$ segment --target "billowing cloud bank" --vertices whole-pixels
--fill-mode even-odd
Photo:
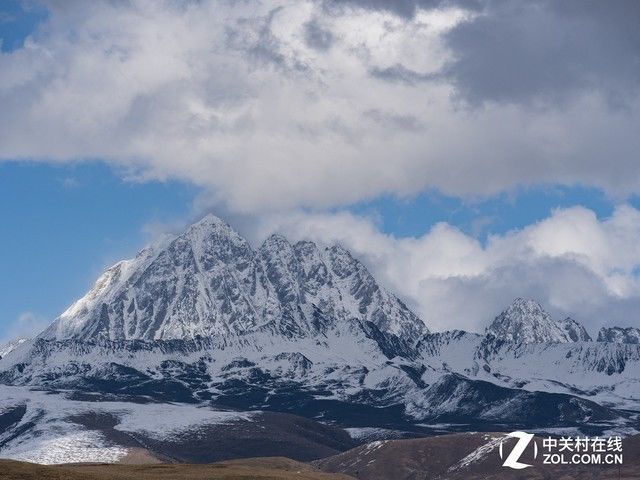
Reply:
[[[179,178],[202,185],[233,210],[253,213],[300,206],[323,207],[370,198],[384,192],[402,195],[430,188],[458,196],[491,194],[518,186],[543,183],[592,185],[620,195],[640,191],[640,120],[638,94],[640,71],[640,14],[637,2],[469,1],[278,0],[241,2],[224,0],[99,2],[48,1],[49,16],[19,49],[0,54],[0,158],[54,160],[102,159],[142,178]]]

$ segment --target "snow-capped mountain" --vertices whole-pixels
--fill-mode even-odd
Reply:
[[[291,337],[315,336],[336,325],[354,319],[372,323],[383,332],[414,340],[428,331],[424,323],[397,298],[379,285],[363,265],[337,244],[323,249],[311,242],[299,242],[293,245],[281,236],[271,235],[257,251],[226,223],[210,214],[177,238],[169,239],[144,250],[133,259],[120,262],[107,270],[88,293],[64,312],[41,337],[49,339],[76,339],[145,340],[192,339],[198,336],[227,338],[252,332],[269,332]]]
[[[633,344],[640,344],[640,329],[631,327],[626,328],[616,327],[609,328],[602,328],[599,332],[597,340],[599,342],[607,342]]]
[[[530,299],[517,298],[507,309],[497,316],[487,329],[487,333],[502,340],[517,343],[558,343],[571,342],[590,339],[584,327],[574,320],[569,318],[560,322],[553,321],[550,315],[536,302]]]
[[[338,245],[322,247],[308,241],[292,244],[281,236],[272,235],[257,250],[223,221],[210,215],[178,236],[167,238],[107,270],[88,293],[55,320],[39,337],[21,344],[0,361],[0,383],[19,390],[22,399],[30,387],[65,393],[69,402],[128,402],[179,403],[243,411],[272,410],[329,421],[349,428],[376,427],[430,432],[429,423],[452,424],[451,429],[467,429],[584,427],[590,431],[640,431],[638,413],[640,409],[640,345],[632,343],[633,331],[624,336],[601,332],[602,341],[593,342],[582,324],[570,318],[556,322],[537,302],[520,298],[495,318],[484,335],[461,331],[433,332],[395,296],[379,285],[363,264]],[[16,439],[29,422],[20,420],[0,436],[0,449],[16,449],[14,439],[3,448],[2,438]],[[47,418],[35,411],[32,418]]]

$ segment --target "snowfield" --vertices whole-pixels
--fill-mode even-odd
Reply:
[[[214,411],[207,407],[182,404],[145,404],[122,402],[92,402],[69,400],[65,392],[53,394],[28,388],[0,385],[0,416],[16,408],[24,407],[26,411],[18,422],[0,434],[0,458],[12,459],[45,464],[54,464],[84,462],[116,462],[126,455],[130,449],[116,444],[108,439],[104,432],[97,430],[90,430],[73,420],[86,415],[108,415],[117,420],[117,424],[112,428],[124,432],[142,434],[146,437],[168,440],[179,437],[182,433],[194,431],[204,426],[227,424],[242,421],[249,421],[257,412],[238,412]]]
[[[68,432],[62,431],[51,431],[47,434],[36,438],[26,439],[13,446],[0,451],[1,458],[5,458],[22,461],[49,465],[54,464],[77,463],[115,463],[127,455],[128,449],[116,446],[109,446],[101,434],[89,431]]]

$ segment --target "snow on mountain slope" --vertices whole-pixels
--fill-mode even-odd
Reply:
[[[555,427],[559,425],[593,423],[613,421],[619,417],[618,413],[591,401],[566,394],[556,394],[545,392],[505,388],[486,381],[472,380],[457,374],[446,374],[425,390],[423,394],[410,403],[410,409],[416,417],[433,421],[477,423],[486,421],[493,422],[516,423],[525,421],[526,417],[535,418],[538,425],[542,427]]]
[[[347,329],[329,329],[320,339],[307,337],[290,339],[252,333],[236,339],[209,339],[154,341],[108,341],[86,342],[78,340],[50,341],[39,339],[18,351],[9,359],[0,362],[0,383],[16,385],[31,385],[82,392],[97,400],[118,398],[131,400],[146,399],[195,403],[212,400],[236,408],[261,408],[265,403],[280,410],[302,408],[303,402],[314,403],[318,396],[325,401],[363,402],[359,397],[365,392],[375,392],[376,398],[364,403],[381,406],[399,403],[402,395],[415,386],[415,372],[421,370],[409,360],[393,353],[394,343],[378,331],[370,330],[354,319]]]
[[[314,336],[333,324],[355,319],[372,322],[383,332],[415,338],[428,331],[424,323],[397,298],[378,285],[363,265],[339,246],[320,248],[312,242],[301,242],[291,245],[284,237],[273,235],[256,251],[228,225],[216,217],[209,215],[176,238],[169,239],[145,249],[134,259],[120,262],[106,271],[87,294],[64,312],[41,337],[52,339],[135,339],[150,340],[241,335],[258,330],[291,337]]]
[[[436,382],[443,373],[458,373],[468,377],[487,381],[510,388],[572,394],[608,405],[640,411],[640,345],[584,341],[571,342],[521,343],[506,341],[490,335],[485,336],[458,331],[427,334],[417,345],[419,355],[415,361],[425,366],[422,379],[427,385]]]
[[[476,353],[477,368],[472,373],[474,377],[510,387],[529,390],[573,394],[608,405],[640,411],[640,346],[600,342],[589,342],[518,344],[498,341],[490,338],[484,340]]]
[[[9,354],[16,349],[21,345],[29,339],[26,338],[18,338],[0,346],[0,358],[6,357]]]
[[[251,334],[235,339],[207,339],[155,341],[108,341],[86,342],[78,340],[52,341],[38,340],[17,350],[12,357],[0,362],[0,383],[31,385],[82,392],[96,399],[147,399],[193,403],[208,401],[243,409],[270,408],[332,417],[336,412],[327,412],[326,408],[341,410],[340,404],[327,405],[331,402],[346,402],[379,408],[397,405],[423,405],[427,389],[445,376],[453,373],[472,379],[488,381],[505,388],[560,393],[577,396],[610,406],[640,410],[640,346],[597,342],[516,344],[459,331],[428,334],[419,341],[411,359],[406,353],[392,351],[393,344],[385,345],[383,337],[373,335],[355,321],[348,331],[331,329],[321,338],[281,338],[270,335]],[[407,411],[416,418],[422,418],[420,412],[414,408]],[[399,412],[396,421],[405,421]],[[536,418],[527,419],[535,424]]]
[[[633,344],[640,344],[640,329],[631,327],[626,328],[617,327],[603,328],[599,331],[597,342],[607,342]]]
[[[487,329],[487,333],[500,339],[517,343],[574,342],[572,336],[578,339],[586,334],[582,326],[573,320],[569,319],[559,322],[553,321],[548,313],[536,302],[529,299],[517,298],[507,309],[497,316]]]

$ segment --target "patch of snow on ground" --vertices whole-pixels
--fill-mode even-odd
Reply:
[[[375,441],[368,444],[363,447],[362,455],[364,456],[372,454],[374,452],[379,449],[385,444],[388,442],[381,440],[379,441]]]
[[[128,454],[127,448],[112,446],[106,446],[102,435],[94,431],[78,431],[59,436],[37,437],[18,445],[13,449],[6,450],[0,454],[3,458],[7,458],[34,463],[47,464],[80,463],[84,462],[101,463],[115,463]]]
[[[484,440],[489,440],[484,444],[466,456],[448,470],[451,472],[467,468],[471,465],[481,460],[498,447],[501,441],[508,437],[491,437],[485,434]]]
[[[358,440],[381,439],[387,439],[404,438],[405,432],[390,429],[374,427],[357,427],[352,428],[345,428],[352,439]]]

